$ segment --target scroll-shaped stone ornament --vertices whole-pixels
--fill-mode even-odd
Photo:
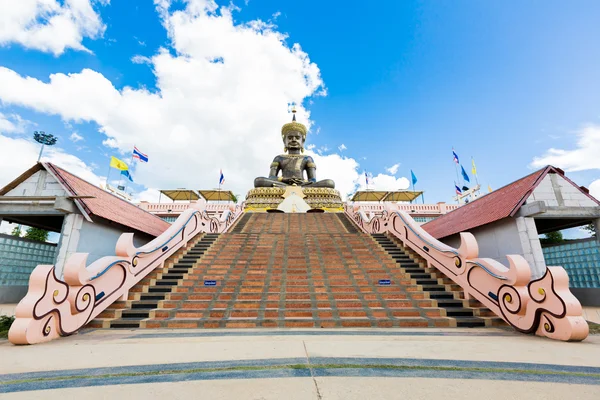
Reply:
[[[460,233],[461,245],[455,249],[435,239],[424,230],[405,212],[398,210],[367,219],[359,206],[345,207],[345,213],[366,233],[387,233],[393,235],[405,246],[420,255],[428,264],[429,268],[436,268],[457,284],[464,290],[466,298],[474,297],[518,331],[565,341],[581,341],[589,335],[589,327],[582,315],[582,306],[569,290],[568,275],[562,267],[549,267],[542,278],[531,281],[531,267],[521,255],[507,255],[508,267],[492,259],[478,258],[479,249],[475,237],[469,233]]]

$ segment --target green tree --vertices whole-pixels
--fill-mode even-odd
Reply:
[[[48,238],[49,232],[45,230],[37,228],[31,227],[27,229],[27,230],[24,237],[31,240],[42,242],[46,242]]]
[[[582,228],[587,231],[594,237],[596,237],[597,234],[594,223],[591,223],[587,225]]]
[[[21,227],[20,225],[16,225],[11,232],[11,235],[14,236],[20,237],[21,235]]]
[[[545,233],[545,237],[546,238],[542,239],[542,243],[546,244],[550,244],[561,243],[564,241],[562,233],[563,232],[557,231],[553,232]]]

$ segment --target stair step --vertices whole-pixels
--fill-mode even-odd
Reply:
[[[440,300],[437,300],[438,307],[447,308],[462,308],[464,303],[460,300],[444,300],[438,299]],[[433,292],[430,296],[430,298],[433,294]],[[451,293],[447,295],[451,296]]]
[[[165,296],[164,294],[158,294],[143,293],[140,295],[140,299],[141,301],[150,300],[164,300]]]
[[[148,290],[149,293],[167,293],[171,292],[171,287],[150,287]]]
[[[434,292],[438,292],[445,291],[445,287],[441,285],[424,285],[423,287],[423,291]]]
[[[433,279],[431,278],[429,279],[418,279],[416,280],[416,284],[423,285],[437,285],[438,283],[437,279]]]
[[[158,303],[156,302],[136,302],[132,304],[132,309],[154,309],[158,308]],[[162,298],[158,300],[163,300],[163,298]]]
[[[473,317],[473,312],[471,309],[457,308],[448,308],[446,312],[447,316],[452,317]]]
[[[482,319],[475,317],[465,317],[463,318],[456,318],[457,327],[484,327],[486,322]]]
[[[162,280],[158,280],[155,285],[158,286],[176,286],[178,283],[178,281],[174,280],[176,281]]]
[[[410,274],[411,278],[416,279],[432,279],[430,273],[426,273],[416,272],[412,273],[408,271],[405,272],[408,272]]]
[[[140,326],[139,321],[137,322],[132,322],[128,321],[122,322],[124,321],[111,321],[110,326],[111,328],[124,329],[130,329],[139,328]]]
[[[429,295],[430,299],[454,299],[454,295],[452,293],[446,292],[431,292]]]
[[[172,267],[167,270],[167,273],[184,274],[188,273],[189,269],[190,268],[180,268]]]
[[[162,279],[176,280],[180,280],[183,279],[183,275],[181,274],[177,274],[167,273],[162,275]]]
[[[143,312],[142,312],[138,310],[124,310],[121,315],[122,320],[123,319],[144,319],[149,318],[149,311]]]

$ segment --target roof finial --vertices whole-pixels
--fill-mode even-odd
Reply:
[[[296,117],[295,115],[297,111],[296,108],[296,103],[294,102],[290,103],[288,103],[288,112],[291,112],[293,115],[292,121],[294,122],[296,121]]]

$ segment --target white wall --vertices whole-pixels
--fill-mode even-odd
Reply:
[[[542,276],[546,267],[533,218],[522,218],[514,219],[509,217],[485,226],[474,229],[470,231],[476,238],[479,248],[479,258],[491,258],[508,267],[508,261],[505,255],[512,255],[516,254],[521,255],[527,260],[532,269],[532,279],[536,279]],[[458,233],[442,240],[441,241],[457,249],[460,245],[460,237]]]
[[[118,240],[122,233],[127,232],[131,232],[131,229],[120,227],[111,226],[100,221],[93,223],[83,220],[81,228],[79,232],[79,239],[76,252],[82,252],[89,253],[88,260],[88,265],[92,262],[105,256],[111,256],[115,255],[115,247]],[[134,236],[134,246],[140,247],[155,238],[147,234],[137,233]]]
[[[40,170],[32,175],[24,181],[20,183],[17,187],[7,193],[6,196],[68,196],[67,192],[65,191],[57,180],[45,170]]]
[[[526,204],[536,201],[544,201],[548,207],[555,207],[559,206],[570,207],[594,207],[599,205],[583,193],[580,189],[572,184],[563,177],[557,174],[547,174],[526,201]]]

